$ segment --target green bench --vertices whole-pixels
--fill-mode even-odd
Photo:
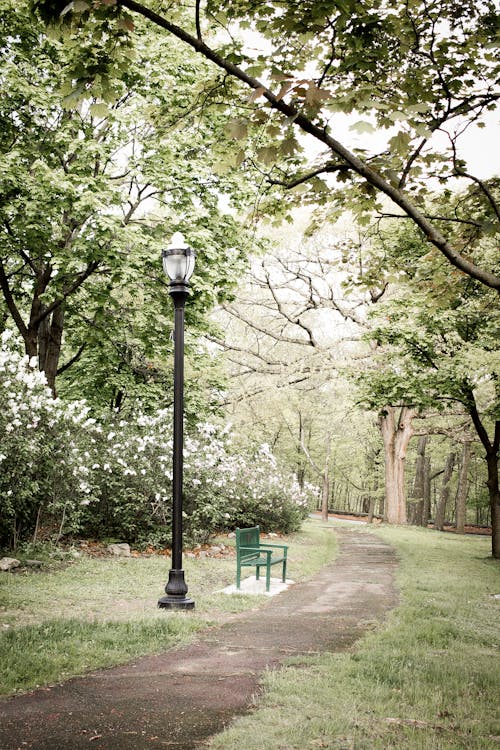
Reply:
[[[266,592],[270,591],[271,566],[278,564],[282,564],[282,581],[286,582],[286,576],[287,554],[288,547],[284,545],[272,544],[265,544],[260,541],[260,529],[258,525],[250,528],[236,529],[237,578],[236,583],[237,589],[240,589],[241,579],[241,569],[244,567],[251,567],[255,568],[256,579],[259,580],[261,568],[266,567]]]

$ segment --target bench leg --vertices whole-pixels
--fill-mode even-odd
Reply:
[[[282,575],[282,580],[285,584],[286,580],[286,574],[287,562],[286,558],[283,562]]]
[[[256,568],[256,580],[258,581],[260,577],[260,566],[257,565]]]
[[[270,590],[270,583],[271,571],[271,567],[272,566],[268,565],[266,567],[266,592],[269,592]]]
[[[241,579],[241,567],[237,565],[236,587],[238,591],[240,589]]]

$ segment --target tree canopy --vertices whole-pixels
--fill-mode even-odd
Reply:
[[[378,410],[385,448],[393,443],[392,457],[404,460],[417,416],[459,405],[461,420],[468,415],[486,452],[495,555],[499,555],[498,451],[499,447],[496,334],[500,285],[498,177],[473,170],[462,140],[486,125],[497,106],[499,64],[494,52],[497,16],[493,2],[405,2],[334,0],[298,3],[279,0],[217,3],[120,0],[26,0],[26,4],[0,0],[6,20],[2,28],[0,75],[6,95],[0,106],[3,124],[0,223],[4,243],[0,258],[3,325],[19,329],[28,355],[37,357],[55,391],[55,378],[71,399],[95,389],[96,399],[120,409],[127,391],[165,402],[170,303],[159,263],[160,248],[173,231],[182,228],[198,255],[192,302],[188,307],[189,376],[221,399],[221,380],[199,362],[215,360],[214,341],[230,352],[232,375],[244,386],[225,404],[248,400],[238,417],[244,422],[251,412],[254,430],[241,428],[240,440],[260,440],[262,429],[302,480],[314,473],[323,486],[324,510],[341,473],[365,502],[381,495],[377,473],[382,459],[373,413],[365,409],[359,428],[371,437],[358,461],[351,460],[353,435],[342,435],[345,414],[355,409],[352,382],[342,379],[355,357],[357,373],[371,363],[363,405]],[[248,242],[262,217],[277,225],[282,249],[256,263],[249,284],[225,310],[229,315],[204,349],[196,334],[207,329],[205,310],[226,299],[243,268]],[[396,467],[398,507],[405,512],[389,519],[406,523],[405,473]],[[288,238],[281,225],[293,219],[299,206],[310,225],[302,238],[295,223]],[[282,385],[285,396],[261,405],[269,384]],[[188,415],[199,421],[201,403],[189,388]],[[438,457],[451,469],[450,452],[443,449]],[[369,342],[360,343],[361,329],[369,331]],[[396,445],[396,433],[405,433],[404,444]],[[342,218],[344,240],[336,231]],[[370,242],[356,243],[357,232]],[[323,418],[311,423],[315,409]]]
[[[493,1],[439,2],[420,0],[412,4],[379,0],[322,0],[303,3],[243,0],[223,4],[195,2],[194,8],[171,2],[140,3],[135,0],[60,3],[53,0],[38,0],[33,4],[46,19],[66,23],[68,43],[75,55],[75,85],[91,90],[97,77],[113,76],[114,66],[122,64],[133,40],[135,19],[142,16],[167,33],[169,41],[180,40],[217,66],[227,105],[227,130],[237,143],[233,159],[234,165],[256,164],[265,188],[281,188],[280,200],[319,203],[331,214],[349,202],[360,217],[376,209],[381,215],[397,213],[413,220],[425,238],[462,272],[500,291],[498,259],[486,263],[475,255],[475,244],[457,245],[443,226],[443,217],[467,223],[469,216],[434,216],[426,211],[426,200],[431,192],[468,186],[484,206],[485,220],[477,223],[478,236],[499,229],[498,180],[481,178],[470,171],[459,138],[472,124],[483,125],[484,115],[498,102],[497,15]],[[108,58],[97,64],[86,64],[86,46],[103,28],[116,42]],[[344,115],[355,116],[354,131],[382,136],[382,145],[372,148],[368,136],[356,147],[352,137],[337,134]],[[311,160],[304,148],[311,138],[318,158]],[[200,78],[200,87],[213,86],[213,80]],[[276,211],[277,202],[271,201],[271,211]]]
[[[178,49],[164,51],[156,33],[136,34],[135,65],[116,68],[112,95],[107,84],[95,78],[86,98],[80,101],[65,76],[72,52],[43,32],[45,28],[28,17],[28,5],[2,0],[0,77],[2,82],[1,121],[0,230],[2,234],[0,281],[5,311],[23,338],[27,355],[36,356],[53,390],[57,375],[83,359],[94,375],[98,359],[100,376],[103,381],[150,380],[159,366],[157,354],[168,348],[170,303],[160,261],[161,248],[189,214],[189,240],[199,253],[193,300],[188,313],[192,325],[200,324],[206,309],[228,294],[245,256],[245,233],[231,216],[219,208],[220,198],[234,187],[229,179],[215,175],[208,145],[224,141],[223,125],[213,111],[211,120],[201,122],[191,103],[203,63],[183,55],[181,84],[169,95],[164,81],[178,72]],[[94,39],[94,55],[106,55],[106,41]],[[166,333],[157,335],[159,322]],[[90,353],[97,345],[101,356]]]

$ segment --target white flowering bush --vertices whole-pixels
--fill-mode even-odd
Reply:
[[[238,526],[243,527],[259,524],[264,532],[276,531],[287,533],[298,530],[311,505],[314,489],[309,486],[302,490],[295,479],[279,470],[275,459],[268,446],[263,445],[256,454],[238,454],[232,451],[230,436],[225,433],[218,435],[215,428],[208,425],[203,427],[202,431],[211,431],[208,442],[187,440],[186,496],[184,504],[189,522],[190,535],[195,539],[204,540],[208,531],[232,530]]]
[[[170,410],[160,410],[152,415],[136,414],[125,419],[113,413],[97,421],[89,417],[90,408],[83,402],[63,402],[53,397],[36,365],[18,352],[8,334],[3,333],[0,351],[0,491],[2,498],[0,521],[0,546],[15,546],[18,541],[32,541],[42,526],[57,538],[68,533],[147,544],[166,544],[170,543],[172,488],[172,414]],[[187,542],[203,542],[216,532],[259,523],[263,531],[289,532],[298,529],[308,510],[308,493],[301,490],[295,480],[281,473],[268,446],[264,446],[253,456],[233,452],[229,433],[208,424],[201,424],[185,438],[184,461],[184,531]]]
[[[92,499],[92,488],[86,468],[86,459],[88,438],[87,429],[93,421],[88,418],[89,408],[82,402],[65,405],[58,399],[53,399],[43,374],[39,372],[36,361],[31,361],[17,351],[8,331],[2,333],[0,351],[0,494],[2,498],[0,516],[0,545],[16,547],[17,541],[35,537],[40,525],[50,516],[52,525],[58,521],[58,529],[76,530],[84,504]]]
[[[184,479],[183,524],[186,541],[205,542],[217,531],[231,530],[238,526],[260,524],[263,530],[288,532],[298,529],[308,510],[308,492],[301,491],[295,480],[284,475],[278,470],[275,459],[265,445],[256,455],[248,456],[232,453],[230,436],[213,425],[203,423],[193,433],[186,436],[184,450]],[[98,501],[87,509],[84,527],[86,533],[96,535],[104,533],[110,537],[158,545],[170,543],[172,491],[172,414],[170,410],[162,410],[151,416],[140,415],[127,420],[110,417],[107,421],[94,427],[94,436],[99,432],[95,462],[92,466],[93,480]]]

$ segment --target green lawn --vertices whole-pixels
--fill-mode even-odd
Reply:
[[[345,750],[440,750],[455,748],[482,750],[500,747],[500,695],[499,622],[500,600],[493,597],[500,592],[500,566],[490,558],[490,539],[469,538],[412,528],[384,527],[376,532],[397,549],[401,562],[398,575],[402,603],[390,615],[387,623],[361,640],[353,654],[324,654],[266,675],[264,683],[266,690],[253,713],[238,720],[224,733],[213,740],[210,750],[234,750],[237,746],[250,750],[300,750],[318,748]]]
[[[56,564],[47,572],[0,573],[0,693],[5,695],[60,681],[96,668],[117,664],[147,653],[158,653],[192,638],[199,629],[227,619],[239,611],[264,604],[266,597],[230,596],[216,592],[235,581],[235,558],[192,558],[185,556],[184,565],[189,592],[197,605],[193,613],[158,610],[157,603],[168,577],[170,558],[153,556],[134,558],[95,558],[85,557]],[[288,576],[297,581],[309,576],[334,557],[336,548],[334,534],[317,523],[308,522],[300,533],[288,538],[290,562]]]
[[[401,562],[397,576],[402,599],[385,624],[370,632],[351,653],[303,657],[264,677],[265,690],[252,713],[235,721],[228,730],[212,740],[211,750],[232,750],[239,746],[251,750],[299,750],[319,748],[342,750],[487,750],[500,747],[499,707],[500,703],[499,617],[500,565],[491,559],[489,539],[464,537],[411,528],[385,527],[373,530],[396,548]],[[243,609],[261,605],[266,598],[228,597],[216,591],[235,579],[235,559],[185,559],[186,578],[197,607],[193,613],[168,613],[155,609],[168,573],[169,561],[159,557],[123,559],[81,559],[50,572],[0,576],[0,653],[3,694],[62,680],[100,666],[116,664],[141,654],[159,652],[193,637],[198,629],[224,620]],[[316,521],[305,523],[304,531],[290,538],[290,577],[296,580],[307,577],[335,556],[335,541],[331,529]]]

